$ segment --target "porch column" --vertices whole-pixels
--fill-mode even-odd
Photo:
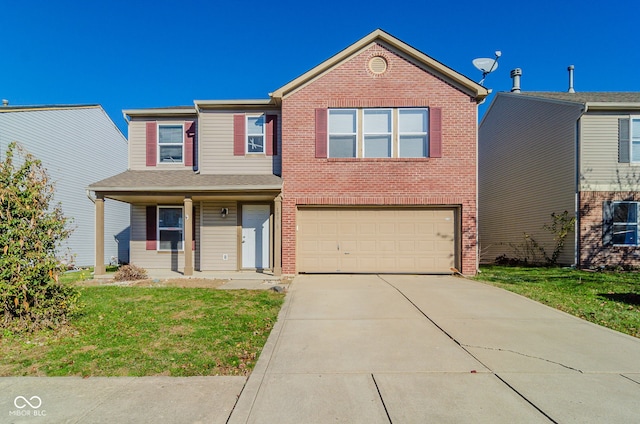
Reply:
[[[274,203],[274,275],[279,276],[282,274],[282,195],[280,194],[275,198]]]
[[[104,254],[104,196],[96,193],[95,206],[95,254],[94,277],[106,274],[105,273]]]
[[[184,275],[187,276],[193,275],[194,266],[193,265],[193,227],[192,220],[194,219],[193,214],[193,206],[192,199],[187,196],[184,200],[184,214],[185,218],[184,223]]]

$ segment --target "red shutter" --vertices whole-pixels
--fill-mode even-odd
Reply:
[[[328,110],[326,109],[319,108],[315,110],[315,158],[327,158],[327,120]]]
[[[194,162],[194,158],[195,122],[193,121],[186,121],[184,125],[185,132],[184,135],[184,164],[189,167],[193,166]]]
[[[156,166],[157,162],[157,126],[156,122],[146,122],[146,166]]]
[[[157,232],[156,227],[157,221],[156,206],[146,206],[146,250],[157,250]]]
[[[245,114],[235,114],[234,117],[234,156],[245,156],[245,149],[246,137],[245,133],[246,129],[245,122]]]
[[[430,107],[429,125],[429,157],[438,158],[442,157],[442,109],[438,108]]]
[[[265,144],[265,152],[267,156],[272,156],[277,155],[277,115],[266,115]]]

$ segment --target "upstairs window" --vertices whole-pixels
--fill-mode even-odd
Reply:
[[[640,117],[633,117],[619,119],[618,122],[619,126],[618,131],[618,147],[619,163],[640,163]]]
[[[329,147],[328,151],[329,157],[346,158],[356,157],[356,141],[357,127],[356,110],[348,109],[335,109],[329,111],[328,124],[328,139]]]
[[[158,163],[182,163],[183,161],[184,130],[182,125],[158,125]]]
[[[399,157],[429,157],[428,137],[429,117],[427,109],[400,109],[398,122],[399,130]]]
[[[392,156],[392,125],[391,110],[387,109],[364,109],[363,129],[364,147],[363,156],[369,158],[387,158]]]
[[[263,114],[259,116],[247,116],[247,136],[246,153],[265,153],[265,118]]]

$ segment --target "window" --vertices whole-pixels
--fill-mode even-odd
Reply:
[[[265,119],[264,114],[260,116],[247,116],[247,153],[264,153],[264,146],[265,136],[264,132],[265,124]]]
[[[631,162],[640,162],[640,118],[632,118],[630,121],[631,150],[630,154]]]
[[[381,109],[366,109],[364,112],[363,133],[364,141],[364,157],[391,157],[392,153],[391,148],[392,135],[391,110]]]
[[[183,135],[184,131],[182,125],[158,125],[158,147],[159,163],[183,163]]]
[[[613,230],[612,243],[615,245],[627,245],[638,246],[638,202],[613,202],[612,218]]]
[[[356,110],[346,109],[329,110],[328,134],[329,142],[329,157],[356,157],[356,127],[357,123],[356,116]]]
[[[441,122],[442,108],[428,108],[378,108],[356,109],[316,109],[316,158],[414,158],[441,157],[442,141]]]
[[[157,236],[158,242],[158,250],[165,251],[179,251],[183,250],[184,233],[183,232],[183,208],[181,207],[158,206],[158,232]]]
[[[427,137],[428,133],[428,109],[399,109],[399,157],[429,157]]]

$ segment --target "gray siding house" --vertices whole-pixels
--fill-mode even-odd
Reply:
[[[517,92],[498,93],[482,119],[479,129],[479,238],[482,262],[489,263],[502,255],[513,257],[515,246],[522,245],[526,232],[551,253],[554,245],[553,235],[542,227],[551,222],[551,214],[567,211],[576,219],[575,231],[569,235],[559,262],[584,267],[619,266],[640,266],[640,251],[638,239],[638,228],[640,201],[640,93],[622,92]]]
[[[4,157],[9,143],[17,141],[43,163],[55,185],[54,201],[61,203],[64,215],[73,219],[73,233],[60,250],[59,255],[71,260],[76,266],[93,266],[95,261],[95,206],[86,189],[91,182],[127,170],[128,145],[127,140],[99,104],[78,106],[0,106],[0,160]],[[105,214],[105,240],[104,257],[106,264],[114,261],[129,262],[129,231],[130,213],[128,204],[110,200],[111,205]]]

